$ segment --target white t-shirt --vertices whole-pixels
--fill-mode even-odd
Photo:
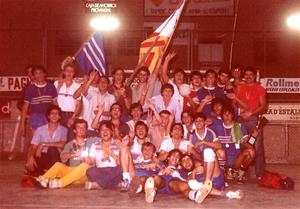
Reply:
[[[57,93],[58,93],[57,99],[58,105],[61,109],[62,111],[67,112],[74,112],[76,107],[76,100],[75,98],[74,100],[73,96],[76,91],[80,86],[80,84],[79,84],[74,81],[73,81],[71,85],[67,88],[65,82],[63,84]],[[58,83],[58,81],[55,81],[54,84],[57,89]],[[80,100],[80,97],[76,99]]]
[[[131,146],[130,150],[133,160],[134,163],[139,163],[143,162],[144,158],[143,160],[142,149],[142,144],[140,144],[139,145],[138,140],[136,136],[133,141],[133,145]],[[148,142],[149,140],[150,139],[146,138],[145,142]]]
[[[180,103],[181,107],[183,107],[183,105],[184,97],[179,93],[179,89],[178,88],[174,82],[174,81],[170,79],[168,82],[168,83],[172,85],[174,89],[174,93],[173,98]]]
[[[158,113],[159,112],[163,110],[167,110],[171,112],[175,112],[175,122],[181,122],[181,119],[182,107],[179,102],[172,97],[168,106],[165,106],[163,101],[163,97],[160,95],[152,97],[152,100],[156,109]]]
[[[88,118],[87,120],[89,129],[92,130],[91,123],[92,125],[93,120],[95,117],[96,116],[94,111],[98,109],[98,105],[100,102],[104,104],[104,112],[109,112],[111,105],[116,102],[114,95],[110,94],[107,92],[103,94],[102,94],[99,92],[92,91],[88,91],[88,94],[86,95],[86,99],[88,99],[89,103],[88,114]],[[106,116],[101,116],[100,119],[100,121],[105,120],[110,120],[110,117]]]
[[[103,150],[101,142],[97,142],[99,143],[92,144],[92,145],[89,152],[89,157],[95,158],[96,162],[96,166],[97,168],[110,167],[115,167],[117,166],[117,162],[116,161],[113,157],[109,156],[104,158],[103,154]],[[114,154],[118,156],[119,154],[119,148],[113,142],[112,144],[109,148]]]
[[[168,152],[174,149],[175,147],[172,141],[172,138],[169,137],[169,138],[164,139],[162,143],[161,144],[159,151],[163,151]],[[179,148],[181,151],[186,152],[188,151],[188,146],[191,144],[190,141],[182,139],[180,143]]]

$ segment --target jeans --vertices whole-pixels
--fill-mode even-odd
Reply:
[[[254,143],[255,153],[255,168],[256,178],[261,177],[265,169],[265,164],[264,145],[262,135],[262,130],[258,130],[258,135],[256,138],[255,145]],[[257,116],[252,116],[246,120],[242,119],[244,118],[239,118],[239,122],[243,123],[245,126],[250,137],[257,124],[258,118]]]

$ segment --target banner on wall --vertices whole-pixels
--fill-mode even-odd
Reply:
[[[0,119],[5,119],[10,118],[11,114],[10,106],[10,102],[8,101],[0,101]]]
[[[190,0],[187,5],[185,10],[182,16],[233,16],[234,10],[234,0]],[[168,16],[172,14],[179,6],[182,2],[182,0],[144,0],[144,16]]]
[[[22,91],[23,88],[27,86],[27,85],[30,81],[29,77],[25,76],[2,76],[4,77],[0,77],[0,91]]]
[[[265,88],[267,93],[300,93],[300,78],[261,78],[260,81],[261,85]]]
[[[267,112],[264,115],[268,120],[273,121],[284,121],[299,122],[300,120],[300,103],[273,103],[269,104]]]

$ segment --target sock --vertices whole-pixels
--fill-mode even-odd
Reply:
[[[123,174],[123,180],[127,180],[130,184],[131,180],[129,172],[123,172],[122,176]]]
[[[189,193],[189,199],[191,200],[195,200],[196,198],[197,191],[193,190],[192,189]]]
[[[225,166],[226,160],[222,159],[218,159],[219,165],[221,169],[225,170]]]

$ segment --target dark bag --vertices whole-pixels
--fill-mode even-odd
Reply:
[[[271,188],[278,189],[289,190],[293,190],[294,188],[294,181],[289,177],[283,174],[276,173],[267,171],[265,171],[262,176],[262,177],[258,182],[259,185]]]

